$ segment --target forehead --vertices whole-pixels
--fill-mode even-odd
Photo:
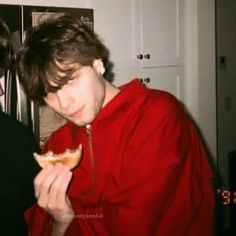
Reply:
[[[54,74],[55,77],[60,80],[63,79],[68,79],[72,76],[75,71],[79,70],[82,66],[78,63],[61,62],[55,61],[56,67],[54,67],[52,75]],[[53,78],[49,78],[49,80],[54,80]]]
[[[46,78],[48,86],[54,89],[59,88],[66,83],[72,77],[74,73],[82,67],[79,63],[72,63],[67,61],[65,62],[60,62],[56,60],[54,61],[54,65],[50,67],[49,68],[48,72],[44,71],[46,72]]]

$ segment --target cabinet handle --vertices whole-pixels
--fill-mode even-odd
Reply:
[[[142,82],[140,83],[149,83],[150,82],[150,78],[148,76],[147,78],[143,78],[145,79],[142,78],[138,79]]]
[[[150,78],[148,77],[146,78],[144,78],[144,82],[149,83],[150,82]]]
[[[142,60],[143,58],[143,54],[138,54],[137,57],[138,59]]]
[[[151,55],[150,57],[150,54],[146,54],[145,53],[144,58],[149,59],[150,59]]]

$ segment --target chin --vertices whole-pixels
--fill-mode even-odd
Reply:
[[[80,127],[83,127],[87,125],[92,123],[94,119],[88,119],[80,120],[82,119],[77,120],[79,119],[73,119],[75,120],[70,120],[71,122]]]

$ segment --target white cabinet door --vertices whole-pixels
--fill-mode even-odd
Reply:
[[[139,68],[116,68],[118,69],[114,70],[115,74],[114,86],[115,85],[119,86],[125,84],[133,79],[135,79],[140,78],[141,74],[141,69]]]
[[[146,68],[142,70],[142,74],[141,79],[144,84],[148,87],[167,91],[176,96],[178,99],[183,101],[184,95],[183,73],[183,71],[182,67],[163,67],[161,68],[150,68],[146,69]]]
[[[140,39],[136,41],[140,43],[139,49],[137,49],[137,56],[139,57],[142,67],[152,67],[173,66],[182,65],[183,49],[183,0],[136,0],[136,22],[140,27],[136,27],[137,37],[140,37]]]
[[[112,0],[103,0],[101,1],[94,1],[93,5],[94,13],[94,20],[95,30],[101,37],[106,46],[110,49],[111,59],[114,63],[115,69],[126,68],[136,68],[140,66],[138,60],[136,60],[135,41],[136,40],[134,32],[134,2],[137,0],[128,0],[124,1]]]
[[[103,0],[103,5],[98,1],[94,1],[93,5],[94,11],[94,15],[95,31],[99,33],[103,40],[110,50],[111,54],[111,58],[114,63],[114,70],[115,76],[114,85],[120,85],[126,83],[134,78],[140,77],[144,79],[149,78],[151,82],[147,83],[149,87],[164,89],[171,92],[179,98],[183,97],[183,88],[182,57],[183,53],[182,40],[182,34],[183,22],[182,13],[183,9],[182,0],[128,0],[124,2],[116,0]],[[141,54],[143,55],[150,53],[150,59],[138,60],[137,55]]]

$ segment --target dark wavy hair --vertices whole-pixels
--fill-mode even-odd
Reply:
[[[5,71],[5,70],[9,69],[12,61],[13,55],[12,56],[13,51],[13,47],[12,42],[11,33],[6,23],[1,19],[0,20],[0,77],[4,75]]]
[[[113,75],[112,70],[112,64],[109,60],[109,51],[101,41],[96,33],[88,26],[84,24],[76,18],[70,15],[66,14],[57,18],[50,19],[29,30],[27,33],[23,44],[17,55],[17,67],[20,81],[27,95],[31,100],[40,101],[49,92],[54,92],[61,88],[70,79],[72,74],[77,69],[76,65],[88,66],[92,66],[94,59],[102,59],[103,62],[106,69],[104,76],[108,81],[112,81]],[[54,86],[49,82],[53,82]]]

